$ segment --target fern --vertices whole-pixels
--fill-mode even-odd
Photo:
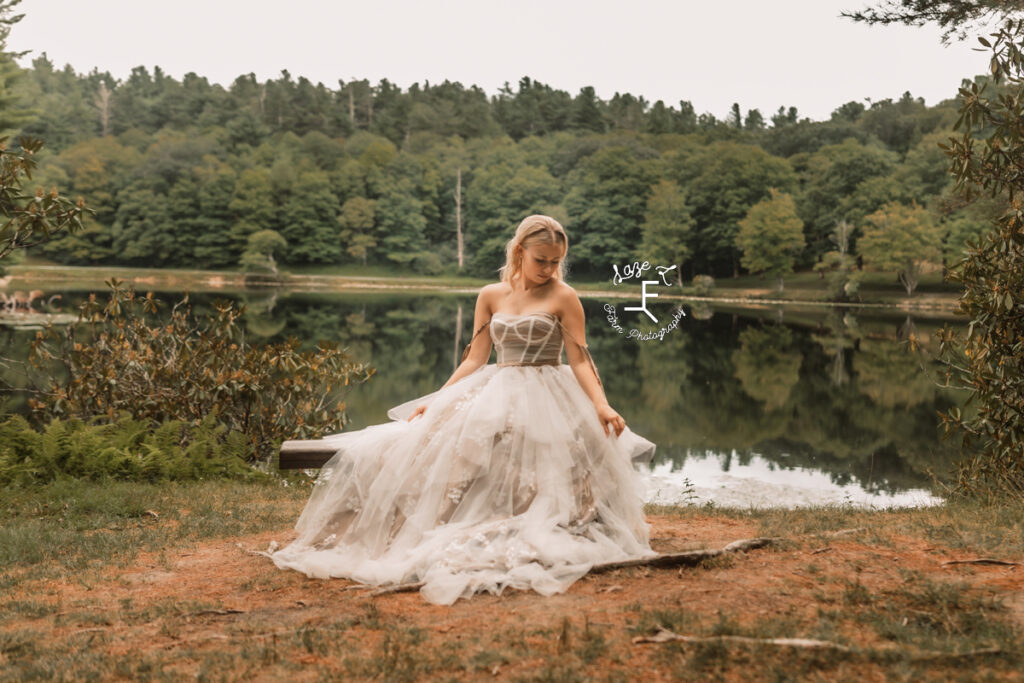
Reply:
[[[146,421],[123,417],[112,423],[91,425],[77,419],[52,420],[39,433],[20,416],[13,416],[0,425],[0,487],[28,486],[46,483],[64,477],[94,480],[156,481],[224,478],[248,480],[266,479],[270,476],[255,469],[246,462],[252,446],[244,434],[231,431],[210,416],[194,426],[182,421],[168,421],[150,432]]]

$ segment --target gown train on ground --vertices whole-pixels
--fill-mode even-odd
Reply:
[[[509,586],[548,595],[561,592],[598,563],[651,556],[639,482],[632,463],[651,459],[655,445],[626,428],[619,436],[606,436],[593,406],[568,365],[560,364],[564,330],[556,316],[547,313],[499,314],[492,316],[488,327],[498,353],[498,363],[486,365],[449,386],[389,410],[390,422],[325,438],[338,451],[323,468],[296,527],[300,534],[292,544],[270,555],[276,564],[317,578],[344,577],[375,586],[423,581],[422,595],[433,603],[448,604],[482,590],[498,593]],[[427,412],[408,423],[408,415],[425,402]]]

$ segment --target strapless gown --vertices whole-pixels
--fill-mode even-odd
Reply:
[[[498,594],[508,586],[549,595],[563,591],[598,563],[652,556],[635,462],[650,460],[656,446],[627,428],[619,435],[605,435],[593,405],[568,365],[560,364],[564,331],[558,319],[549,313],[497,314],[490,319],[489,329],[499,360],[433,393],[397,406],[387,412],[391,422],[326,437],[338,452],[324,465],[297,525],[298,539],[270,555],[276,564],[318,578],[343,577],[376,586],[423,581],[422,596],[430,602],[447,605],[481,590]],[[424,402],[427,412],[408,423],[407,417]]]

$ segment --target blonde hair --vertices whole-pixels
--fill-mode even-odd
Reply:
[[[562,257],[553,276],[561,281],[565,279],[565,260],[568,250],[568,238],[561,224],[553,218],[545,215],[532,215],[523,219],[518,226],[513,237],[506,245],[506,263],[499,270],[500,280],[506,283],[511,283],[522,272],[522,253],[515,250],[517,246],[524,248],[539,244],[547,244],[562,246]]]

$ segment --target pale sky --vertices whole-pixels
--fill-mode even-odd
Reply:
[[[734,101],[745,111],[758,107],[766,118],[780,106],[797,106],[801,116],[825,120],[837,106],[851,100],[897,98],[907,90],[930,105],[954,96],[962,78],[987,71],[988,55],[973,51],[975,39],[942,47],[938,28],[869,27],[838,17],[841,10],[863,8],[866,0],[735,0],[726,3],[686,0],[518,0],[512,3],[487,0],[273,0],[24,0],[16,9],[27,16],[13,27],[8,46],[12,51],[33,50],[22,63],[45,51],[58,68],[68,63],[81,73],[97,68],[123,79],[135,65],[158,66],[176,79],[191,71],[227,87],[238,75],[253,72],[260,80],[277,77],[283,68],[335,89],[339,79],[388,79],[404,89],[413,83],[453,81],[479,86],[492,95],[507,81],[514,87],[524,75],[575,95],[582,86],[592,85],[602,100],[622,91],[675,106],[689,99],[697,110],[724,118]]]

